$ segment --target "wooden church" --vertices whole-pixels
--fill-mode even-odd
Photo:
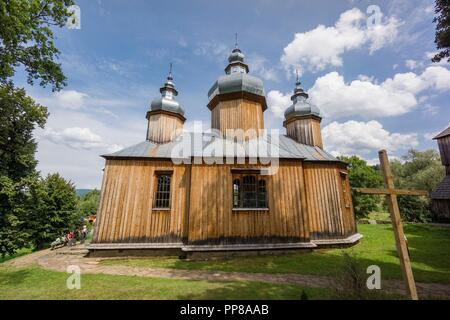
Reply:
[[[205,256],[234,252],[257,253],[311,249],[323,246],[345,246],[355,244],[361,237],[356,228],[346,164],[323,150],[320,124],[322,120],[320,110],[310,102],[298,79],[291,99],[293,104],[286,110],[284,123],[285,133],[264,135],[264,113],[267,108],[263,82],[250,74],[242,52],[237,45],[229,56],[224,76],[219,77],[208,92],[209,102],[207,106],[211,114],[211,128],[220,134],[200,133],[200,142],[184,149],[183,156],[173,157],[182,140],[189,140],[195,133],[182,131],[185,120],[184,109],[176,99],[178,94],[171,72],[161,90],[161,96],[153,100],[147,113],[148,125],[145,141],[115,153],[103,155],[106,160],[101,191],[101,199],[92,243],[88,246],[92,256],[175,254],[186,257]],[[277,170],[268,175],[271,164],[261,158],[251,162],[253,142],[268,144],[270,148],[278,149]],[[220,156],[229,161],[211,163],[205,156],[205,151],[219,141],[224,141],[228,146]],[[238,129],[255,133],[245,138],[242,159],[228,153],[240,141],[230,134]]]
[[[432,193],[430,194],[431,200],[431,207],[433,216],[433,220],[441,222],[450,222],[450,127],[449,127],[432,139],[437,140],[437,141],[441,157],[442,164],[445,168],[445,177]]]

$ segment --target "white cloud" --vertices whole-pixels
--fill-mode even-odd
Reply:
[[[285,118],[284,117],[284,112],[288,106],[292,103],[289,94],[284,94],[277,90],[273,90],[267,93],[267,103],[270,108],[270,111],[277,117],[281,119]]]
[[[311,101],[319,107],[324,116],[331,118],[335,118],[358,115],[366,118],[398,116],[409,112],[418,106],[418,95],[425,90],[430,89],[441,91],[450,90],[450,71],[440,66],[432,66],[425,69],[421,75],[411,72],[399,73],[379,84],[368,76],[362,77],[349,83],[345,82],[344,77],[335,71],[318,78],[313,86],[309,91]],[[271,110],[278,118],[283,118],[283,112],[290,104],[290,93],[284,94],[278,91],[269,91],[268,96],[268,102]]]
[[[227,46],[221,42],[213,40],[209,41],[204,41],[199,43],[196,47],[193,52],[196,55],[200,56],[213,57],[214,59],[223,63],[223,62],[231,52],[231,47]]]
[[[99,135],[92,132],[89,128],[71,127],[58,131],[51,128],[47,128],[43,133],[43,137],[44,137],[56,144],[63,144],[73,148],[90,150],[95,149],[105,149],[110,150],[110,146],[112,149],[116,149],[117,145],[107,145]]]
[[[386,149],[390,152],[394,152],[398,150],[412,148],[418,145],[418,141],[417,134],[411,133],[405,134],[395,133],[391,133],[384,129],[381,123],[373,120],[368,122],[359,122],[351,120],[344,123],[333,122],[326,126],[322,131],[325,147],[336,155],[351,155],[355,154],[362,155],[368,155],[375,151],[382,149]]]
[[[397,31],[400,21],[393,17],[386,19],[381,16],[381,23],[375,25],[368,28],[366,22],[367,16],[356,7],[341,14],[338,21],[331,27],[320,25],[314,29],[303,33],[296,33],[293,41],[284,48],[284,52],[281,58],[281,62],[286,69],[291,69],[296,68],[301,65],[313,72],[323,70],[327,67],[331,66],[338,67],[343,65],[342,55],[347,51],[354,50],[360,48],[365,44],[369,44],[369,51],[371,54],[394,40],[397,35]]]
[[[250,70],[253,73],[259,76],[264,80],[269,81],[277,81],[279,80],[278,75],[278,73],[276,69],[268,66],[269,65],[269,61],[265,58],[262,56],[258,54],[250,54],[247,59],[247,63],[249,64]]]
[[[75,90],[64,90],[59,92],[54,93],[54,104],[58,106],[58,107],[70,109],[81,109],[85,107],[85,104],[86,98],[90,97],[86,94]]]
[[[409,59],[405,61],[405,66],[411,70],[413,70],[417,68],[419,66],[417,61],[415,60]]]

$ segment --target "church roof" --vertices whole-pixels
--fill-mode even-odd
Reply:
[[[248,74],[244,73],[234,73],[228,75],[222,76],[215,82],[208,92],[208,96],[210,100],[217,94],[222,94],[229,93],[246,91],[256,95],[265,96],[265,94],[262,80],[258,78]]]
[[[443,131],[433,138],[434,139],[439,139],[450,135],[450,127],[449,127]]]
[[[430,195],[431,199],[444,200],[450,200],[450,175],[446,175],[443,180],[437,187]]]
[[[284,114],[286,121],[298,116],[302,117],[303,116],[308,116],[312,115],[321,118],[321,114],[319,108],[313,104],[308,100],[309,96],[303,89],[300,82],[298,76],[297,72],[297,80],[295,86],[294,93],[291,98],[291,100],[294,103],[289,107],[287,108]]]
[[[161,97],[158,97],[152,100],[150,107],[150,111],[166,111],[179,114],[179,115],[184,116],[184,109],[182,106],[175,98],[178,94],[178,92],[175,87],[173,80],[172,71],[172,64],[170,64],[170,69],[169,74],[165,83],[160,89]]]
[[[102,155],[106,159],[134,158],[163,159],[179,159],[195,157],[201,157],[214,149],[214,143],[224,143],[228,146],[223,151],[222,157],[234,157],[236,148],[238,144],[232,140],[228,139],[223,140],[207,133],[202,133],[202,145],[196,145],[196,143],[191,143],[192,147],[187,148],[187,153],[182,156],[173,156],[174,150],[179,151],[182,138],[185,141],[195,141],[194,137],[195,133],[189,132],[184,132],[181,138],[164,144],[160,144],[149,141],[145,141],[129,147],[114,153]],[[265,146],[269,150],[276,147],[279,151],[279,159],[300,159],[306,161],[340,162],[341,161],[320,148],[299,143],[285,135],[277,135],[276,139],[273,135],[268,135],[267,137],[255,138],[244,144],[245,153],[245,157],[254,156],[252,146],[258,145]],[[230,154],[226,153],[231,150]]]
[[[248,74],[249,70],[248,65],[244,62],[245,56],[239,48],[236,40],[236,44],[228,59],[229,64],[225,69],[226,75],[219,77],[217,81],[212,86],[208,92],[208,98],[210,103],[217,95],[220,95],[234,93],[249,93],[264,98],[264,103],[263,108],[266,109],[265,94],[263,82],[262,80],[254,76]]]

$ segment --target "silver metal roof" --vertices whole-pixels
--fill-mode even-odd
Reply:
[[[151,111],[162,110],[176,113],[180,114],[184,116],[185,111],[181,104],[177,101],[173,99],[169,99],[164,97],[160,97],[153,100],[152,99],[151,105],[150,107]]]
[[[320,109],[318,107],[311,103],[307,100],[305,98],[299,97],[294,103],[294,104],[287,108],[284,115],[285,115],[285,119],[288,120],[294,117],[299,116],[313,115],[319,117],[321,117]]]
[[[299,143],[285,135],[269,135],[258,138],[252,139],[241,144],[230,139],[224,139],[209,133],[199,133],[185,132],[173,141],[163,144],[159,144],[149,141],[142,142],[114,153],[103,155],[106,158],[128,158],[169,159],[185,159],[193,157],[202,157],[206,158],[217,157],[236,157],[236,150],[240,149],[244,154],[238,153],[238,156],[247,157],[262,157],[266,153],[255,150],[277,150],[280,159],[301,159],[305,161],[324,161],[341,162],[339,160],[327,152],[317,147],[312,146]],[[222,150],[218,153],[212,153],[211,150]]]
[[[160,87],[161,97],[156,98],[151,102],[150,109],[152,111],[158,111],[162,110],[180,114],[180,115],[184,116],[184,109],[181,105],[175,98],[178,94],[178,92],[175,87],[173,80],[172,71],[172,64],[170,64],[170,69],[169,74],[166,81],[161,89]]]
[[[305,92],[301,86],[301,82],[300,82],[297,73],[297,79],[295,88],[294,93],[291,98],[291,102],[292,100],[294,104],[287,108],[284,114],[286,121],[297,116],[302,116],[311,115],[321,117],[320,109],[309,101],[308,102],[309,95]]]
[[[258,78],[248,74],[244,73],[233,73],[228,75],[222,76],[216,81],[208,92],[209,101],[211,100],[218,94],[222,94],[236,92],[240,92],[244,91],[261,96],[265,96],[264,88],[262,80]]]

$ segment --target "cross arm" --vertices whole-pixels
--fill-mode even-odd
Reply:
[[[392,194],[401,195],[426,196],[430,195],[429,194],[428,191],[424,190],[415,190],[399,189],[395,189],[387,188],[389,189],[377,188],[353,188],[351,189],[358,193],[369,194],[388,195]]]

